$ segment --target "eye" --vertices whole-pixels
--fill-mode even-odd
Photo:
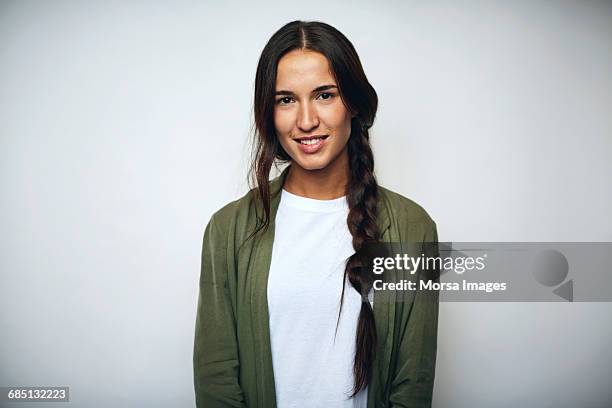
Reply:
[[[332,93],[326,92],[322,92],[324,93],[319,94],[319,98],[323,100],[328,100],[332,99],[335,95]]]
[[[293,98],[289,96],[284,96],[286,97],[279,98],[277,101],[278,104],[281,105],[285,105],[291,103],[293,100]]]

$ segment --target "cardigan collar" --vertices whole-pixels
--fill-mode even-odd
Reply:
[[[270,215],[271,221],[275,219],[280,200],[282,187],[284,184],[291,166],[289,164],[281,173],[281,174],[270,182]],[[378,224],[380,237],[382,237],[391,224],[389,209],[380,191],[379,192],[377,210],[377,222]]]

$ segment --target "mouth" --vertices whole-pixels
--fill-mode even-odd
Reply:
[[[317,152],[321,149],[323,145],[325,140],[328,139],[329,135],[313,135],[311,136],[307,136],[293,139],[299,146],[301,150],[305,153],[311,154]]]
[[[298,143],[306,145],[312,145],[317,143],[328,138],[330,136],[328,135],[312,135],[314,136],[309,136],[298,138],[292,139]]]

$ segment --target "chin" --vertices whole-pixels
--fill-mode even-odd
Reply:
[[[305,170],[313,171],[318,170],[324,169],[329,163],[326,159],[321,159],[317,160],[315,159],[310,158],[306,160],[293,160],[293,163]]]

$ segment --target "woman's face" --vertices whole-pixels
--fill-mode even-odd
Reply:
[[[308,50],[295,50],[288,53],[280,59],[277,70],[274,121],[277,135],[282,146],[294,163],[306,170],[318,170],[326,168],[339,160],[347,159],[347,144],[351,130],[351,114],[345,106],[340,96],[338,88],[326,57],[320,53]]]

